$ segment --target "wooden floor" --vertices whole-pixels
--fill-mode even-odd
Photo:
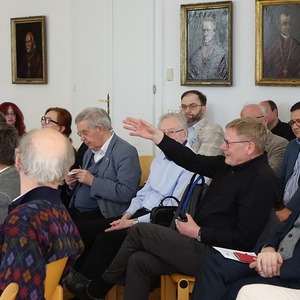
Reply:
[[[160,300],[160,288],[156,288],[153,292],[151,292],[149,296],[149,300]],[[117,299],[115,300],[123,300],[123,289],[122,287],[118,287],[117,290]],[[66,289],[64,289],[64,298],[62,299],[67,300],[72,299],[74,296]]]

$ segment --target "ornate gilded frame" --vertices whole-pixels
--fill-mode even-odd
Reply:
[[[300,0],[256,0],[256,34],[255,77],[255,85],[288,86],[300,86]],[[281,20],[282,14],[290,16],[290,34],[294,40],[290,39],[284,39],[281,33]],[[282,43],[286,40],[287,47]]]
[[[232,84],[232,1],[226,1],[222,2],[217,2],[193,4],[181,5],[181,85],[231,86]],[[215,27],[215,42],[210,44],[210,40],[205,44],[202,32],[203,21],[211,22]],[[207,57],[204,56],[207,52]]]
[[[12,66],[12,83],[17,84],[47,84],[46,49],[45,16],[34,16],[36,17],[12,18],[11,21],[11,44]],[[28,34],[34,37],[36,47],[30,53],[26,51],[25,40]]]

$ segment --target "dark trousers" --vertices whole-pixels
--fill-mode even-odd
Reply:
[[[103,275],[104,280],[111,282],[125,285],[124,298],[126,300],[138,299],[141,300],[147,300],[150,289],[151,277],[178,272],[193,276],[196,275],[198,263],[200,256],[215,252],[213,248],[192,238],[181,235],[175,230],[157,225],[153,224],[144,224],[140,223],[132,227],[128,230],[127,236],[114,260]]]
[[[297,281],[293,281],[283,280],[278,277],[268,278],[263,278],[254,270],[249,268],[248,264],[224,258],[221,254],[217,253],[205,258],[205,260],[200,260],[199,267],[192,295],[192,300],[235,300],[240,289],[243,285],[254,283],[261,283],[287,287],[300,288],[300,283]]]
[[[82,254],[76,262],[74,269],[92,282],[89,285],[89,294],[95,298],[104,298],[108,291],[112,288],[113,284],[107,282],[101,278],[102,274],[112,261],[119,250],[123,242],[127,235],[127,228],[111,232],[103,232],[110,227],[111,222],[120,218],[121,216],[105,219],[88,221],[79,223],[78,228],[85,246]],[[136,212],[132,217],[133,219],[148,213],[146,210],[142,209]]]

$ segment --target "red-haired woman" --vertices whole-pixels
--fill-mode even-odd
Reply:
[[[14,127],[18,130],[19,136],[22,136],[25,132],[26,127],[24,123],[24,118],[23,114],[20,109],[17,105],[11,102],[2,102],[4,103],[0,104],[0,111],[4,114],[6,118],[6,122],[11,125],[16,126]]]
[[[57,107],[51,107],[53,108],[48,108],[45,112],[44,116],[41,117],[41,123],[42,127],[52,128],[59,131],[60,132],[65,135],[65,136],[70,138],[72,131],[71,129],[72,117],[69,111],[63,108]]]

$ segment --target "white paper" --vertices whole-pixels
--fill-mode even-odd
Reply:
[[[241,251],[230,249],[219,247],[214,247],[216,246],[212,247],[217,250],[219,252],[226,258],[238,261],[240,261],[234,253],[237,253],[246,254],[250,256],[257,256],[255,252],[247,252]]]

